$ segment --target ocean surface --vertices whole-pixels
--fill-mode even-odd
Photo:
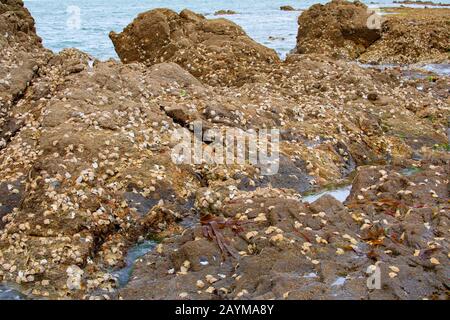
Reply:
[[[116,0],[24,0],[25,4],[32,14],[36,21],[38,34],[43,38],[44,45],[56,52],[66,48],[74,47],[90,54],[97,59],[105,60],[111,58],[117,58],[114,48],[108,36],[110,31],[121,32],[139,13],[156,8],[169,8],[178,12],[186,8],[205,15],[209,18],[213,18],[216,11],[223,9],[235,11],[239,14],[223,16],[241,25],[250,37],[263,44],[276,50],[281,57],[285,56],[289,51],[295,47],[297,30],[297,19],[301,12],[280,11],[280,5],[290,5],[297,9],[306,9],[314,3],[325,3],[329,1],[305,0],[290,1],[286,0],[216,0]],[[364,2],[373,8],[391,6],[398,6],[391,0],[372,0]],[[438,0],[435,2],[450,3],[450,0]]]

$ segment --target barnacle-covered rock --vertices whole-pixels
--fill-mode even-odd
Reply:
[[[148,65],[163,62],[176,62],[197,77],[210,84],[235,85],[250,80],[259,68],[266,68],[272,64],[280,61],[275,51],[257,43],[246,35],[242,28],[227,19],[207,19],[200,15],[185,9],[179,14],[167,9],[156,9],[141,14],[119,34],[111,32],[110,36],[123,63],[142,62]]]
[[[324,5],[320,4],[315,4],[301,14],[298,20],[299,27],[298,31],[296,52],[301,53],[320,53],[332,56],[350,59],[355,59],[377,40],[381,35],[379,28],[373,27],[367,22],[372,18],[373,12],[368,9],[366,5],[358,1],[354,2],[350,2],[343,0],[334,0]]]

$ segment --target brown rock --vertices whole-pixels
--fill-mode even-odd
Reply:
[[[22,201],[24,192],[23,187],[24,186],[23,181],[17,181],[13,182],[1,182],[0,185],[0,229],[2,229],[5,223],[1,220],[4,216],[10,213],[15,209],[18,209]]]
[[[359,59],[363,62],[368,63],[382,63],[386,64],[393,63],[409,64],[418,63],[449,63],[449,48],[450,28],[448,24],[450,17],[450,9],[446,8],[436,9],[393,8],[384,10],[391,14],[383,16],[385,20],[382,26],[382,37],[372,45],[368,49]]]
[[[250,39],[240,27],[232,22],[225,19],[217,19],[209,20],[188,10],[184,10],[179,14],[167,9],[157,9],[140,14],[120,35],[111,31],[110,35],[119,56],[124,63],[141,62],[150,65],[161,62],[176,62],[197,77],[211,84],[239,84],[251,77],[259,67],[266,67],[280,61],[275,51],[267,48]]]
[[[28,50],[37,47],[42,48],[41,39],[36,33],[34,20],[27,9],[25,8],[22,0],[9,0],[0,2],[0,48],[7,43],[21,42],[26,43]]]
[[[368,20],[371,14],[367,7],[360,2],[348,2],[344,0],[335,0],[324,5],[320,4],[314,5],[302,13],[298,20],[299,26],[296,51],[299,53],[323,53],[328,55],[352,59],[356,58],[362,53],[375,41],[380,37],[380,31],[376,29],[372,29],[368,28]]]
[[[215,12],[214,15],[233,15],[238,13],[232,10],[219,10]]]
[[[318,55],[292,55],[286,63],[255,63],[254,68],[245,70],[252,60],[235,61],[237,49],[251,41],[245,36],[236,34],[241,28],[223,29],[226,20],[209,20],[185,10],[157,30],[169,32],[165,49],[172,52],[168,63],[132,63],[124,65],[115,61],[99,62],[76,50],[65,50],[41,60],[42,48],[30,53],[26,42],[6,43],[1,66],[8,73],[15,69],[26,77],[16,76],[19,87],[4,82],[0,92],[7,98],[6,117],[0,117],[0,213],[4,227],[0,232],[0,281],[20,282],[19,291],[57,298],[90,298],[90,294],[110,292],[117,287],[111,273],[122,266],[128,249],[149,234],[163,241],[158,249],[137,261],[133,281],[121,292],[125,298],[180,298],[184,297],[209,299],[254,298],[304,299],[321,298],[420,298],[444,297],[447,289],[448,217],[448,154],[438,150],[445,149],[448,107],[445,102],[402,81],[389,71],[364,69],[355,64]],[[189,127],[193,119],[201,120],[205,128],[279,128],[283,138],[280,144],[281,160],[278,174],[267,178],[254,165],[175,165],[171,158],[175,130]],[[182,49],[170,45],[188,43],[189,54],[195,53],[195,46],[210,49],[209,43],[230,43],[223,54],[210,55],[211,60],[188,60],[209,75],[208,83],[244,84],[240,87],[204,85],[171,58],[179,56]],[[356,167],[377,162],[406,165],[401,167],[384,166],[361,168],[355,180],[349,200],[343,204],[326,195],[312,204],[302,203],[299,193],[309,189],[341,184]],[[394,280],[383,274],[388,290],[367,292],[365,271],[376,259],[401,268]],[[73,271],[82,271],[81,290],[67,292],[67,279],[76,278]],[[214,70],[215,59],[232,67]],[[424,161],[407,161],[415,151]],[[34,64],[22,63],[25,52]],[[367,99],[374,91],[379,96],[375,102]],[[406,174],[402,169],[413,165],[413,174]],[[209,223],[197,219],[213,214]],[[9,86],[19,89],[13,96]],[[413,256],[415,248],[421,250],[419,256]],[[50,280],[46,286],[40,279]]]
[[[369,93],[367,97],[369,101],[375,101],[379,99],[378,94],[374,92],[370,92],[372,93]]]
[[[280,10],[285,11],[295,11],[295,8],[291,7],[293,6],[287,5],[286,6],[282,6],[281,5]]]
[[[17,120],[8,118],[8,113],[10,109],[25,92],[29,86],[40,66],[48,60],[48,52],[42,47],[41,40],[36,34],[34,21],[29,12],[23,5],[22,0],[0,1],[0,150],[4,147],[11,138],[20,128]],[[10,127],[13,123],[14,130]]]
[[[226,200],[220,209],[230,217],[228,224],[216,232],[220,237],[208,240],[200,225],[187,230],[183,234],[164,241],[162,253],[150,253],[137,263],[131,280],[118,294],[125,299],[180,299],[179,292],[187,292],[190,299],[399,299],[446,298],[446,287],[449,268],[430,261],[447,261],[448,246],[443,235],[448,234],[448,214],[444,209],[445,201],[441,195],[445,194],[445,185],[436,189],[437,197],[431,198],[428,190],[431,185],[430,179],[438,173],[448,174],[448,166],[444,164],[429,169],[429,163],[423,163],[423,172],[406,177],[402,175],[400,168],[388,167],[367,168],[361,171],[354,183],[350,202],[342,204],[330,196],[324,196],[311,205],[307,205],[281,190],[265,189],[238,194],[233,200]],[[380,268],[383,290],[371,290],[367,289],[368,267],[376,264]],[[224,255],[219,246],[220,241],[241,254],[237,258]],[[249,215],[239,227],[233,230],[232,226],[245,211]],[[187,260],[191,267],[185,272],[178,272]],[[387,178],[380,182],[378,170]],[[434,207],[421,207],[422,200]],[[359,200],[355,195],[365,195],[365,199]],[[441,160],[445,162],[449,159],[445,155]],[[158,289],[145,290],[150,286]],[[426,181],[419,187],[419,181]],[[392,189],[386,185],[396,185]],[[202,287],[197,286],[199,279]]]

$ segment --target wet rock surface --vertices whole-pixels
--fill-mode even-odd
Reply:
[[[101,62],[73,48],[54,54],[41,47],[31,25],[26,42],[1,42],[8,55],[2,67],[32,73],[17,95],[7,87],[1,87],[2,109],[0,124],[0,281],[32,298],[77,299],[145,298],[204,299],[264,298],[289,299],[384,299],[445,299],[448,295],[448,131],[449,105],[445,90],[446,76],[437,77],[435,84],[419,90],[417,80],[405,80],[399,70],[376,70],[317,54],[292,55],[285,61],[257,62],[250,76],[240,77],[232,70],[244,70],[252,64],[245,54],[241,61],[233,55],[243,47],[261,50],[236,26],[224,20],[209,20],[185,10],[179,15],[166,9],[146,13],[117,38],[136,37],[126,45],[145,44],[150,34],[136,31],[142,22],[168,31],[174,41],[190,41],[189,51],[226,41],[231,47],[230,65],[213,69],[209,63],[224,56],[211,55],[211,61],[197,60],[199,73],[176,59],[183,54],[176,48],[165,62],[153,60],[123,64],[112,60]],[[193,129],[194,122],[201,122],[205,130],[280,128],[280,167],[276,175],[263,176],[258,165],[175,164],[172,158],[175,132],[184,131],[191,139],[198,134]],[[327,195],[310,204],[301,194],[352,184],[350,196],[343,203]],[[381,266],[383,290],[367,290],[367,270]],[[163,52],[171,48],[158,36],[149,48],[149,57],[166,57]],[[19,1],[1,1],[1,8],[21,12],[26,22],[32,19]],[[14,60],[24,50],[36,58],[37,68],[17,64]],[[139,243],[149,244],[147,251],[154,247],[154,240],[159,243],[151,253],[141,257]],[[5,20],[6,28],[14,28],[17,20]],[[22,37],[22,31],[15,30],[11,37]],[[208,148],[208,140],[200,145]],[[124,278],[119,270],[127,270]]]
[[[187,230],[180,235],[162,242],[157,250],[138,262],[131,282],[118,295],[125,299],[274,299],[415,299],[430,298],[445,299],[448,285],[448,227],[449,217],[446,179],[448,175],[448,155],[437,157],[430,162],[414,163],[421,172],[408,176],[401,174],[399,167],[392,166],[360,168],[354,182],[350,198],[343,204],[329,196],[324,196],[309,205],[294,195],[274,189],[260,189],[253,192],[236,193],[219,208],[227,222],[216,220],[218,236],[209,241],[204,237],[204,229],[214,226],[211,221]],[[381,288],[372,290],[367,287],[368,270],[380,268]],[[220,240],[239,257],[228,256],[220,249]]]

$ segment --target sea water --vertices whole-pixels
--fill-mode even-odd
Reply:
[[[134,266],[137,260],[153,250],[157,245],[156,241],[146,240],[137,244],[129,249],[126,256],[125,263],[125,267],[112,273],[114,277],[116,277],[118,281],[119,287],[125,286],[129,281],[133,271]]]
[[[238,24],[256,41],[276,50],[282,58],[295,47],[298,27],[297,21],[301,11],[281,11],[279,6],[288,5],[303,10],[316,3],[325,3],[329,1],[305,0],[300,1],[284,0],[260,0],[256,1],[244,0],[125,0],[24,0],[25,4],[35,19],[38,33],[43,39],[44,45],[56,52],[66,48],[74,47],[90,54],[97,59],[105,60],[109,58],[117,58],[113,45],[108,36],[110,31],[121,32],[139,13],[156,8],[169,8],[178,12],[186,8],[205,15],[208,18],[214,18],[214,12],[222,9],[235,11],[239,14],[223,16]],[[372,7],[400,6],[391,0],[372,0],[370,1],[362,1]],[[450,3],[450,0],[439,0],[436,2]]]
[[[322,197],[323,196],[328,195],[332,196],[337,200],[341,202],[345,202],[349,196],[351,192],[352,186],[350,185],[351,186],[347,186],[333,190],[326,191],[322,191],[318,193],[308,195],[302,198],[302,201],[308,203],[312,203],[316,201]]]
[[[20,292],[9,286],[5,284],[0,283],[0,300],[22,300],[26,298],[20,293]]]

